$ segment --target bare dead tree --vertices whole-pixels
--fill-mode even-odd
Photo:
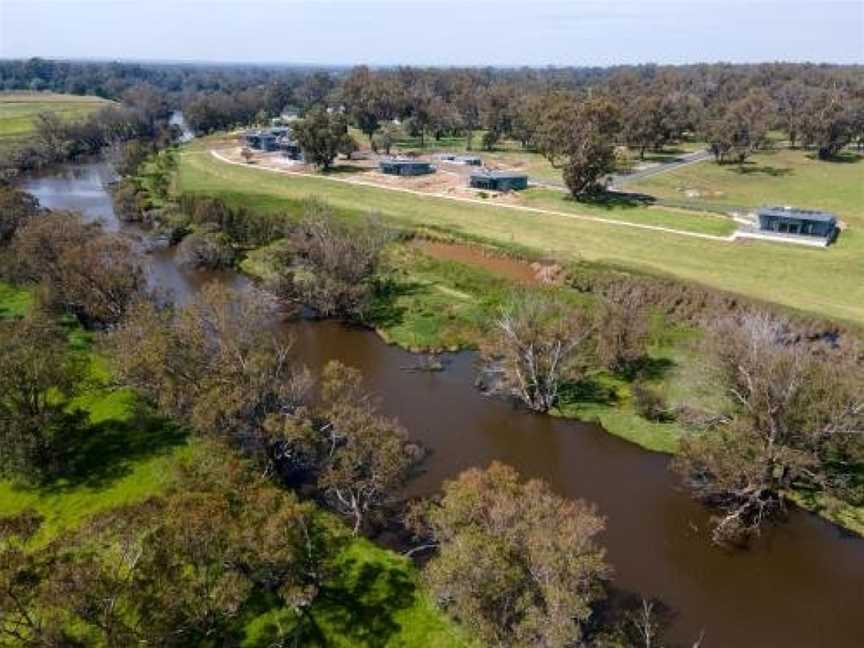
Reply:
[[[516,298],[501,313],[496,322],[497,335],[493,335],[484,344],[481,350],[489,368],[500,388],[516,397],[532,410],[542,412],[548,411],[557,403],[562,382],[582,379],[586,368],[585,360],[594,327],[582,312],[559,301],[531,295]]]
[[[728,396],[728,410],[703,432],[683,440],[680,454],[673,464],[697,497],[718,510],[713,536],[716,542],[740,541],[786,511],[785,494],[802,487],[840,494],[848,476],[836,471],[836,464],[857,461],[864,453],[864,377],[860,367],[842,357],[821,355],[785,337],[783,328],[768,314],[757,313],[719,323],[709,333],[705,351],[712,361],[714,386]]]

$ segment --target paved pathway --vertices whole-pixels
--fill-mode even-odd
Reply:
[[[701,150],[683,155],[666,162],[662,162],[644,169],[627,174],[610,174],[609,191],[623,191],[622,186],[655,175],[663,173],[712,158],[712,154],[706,150]],[[563,181],[537,180],[530,178],[532,185],[567,191],[567,188]]]
[[[667,162],[663,162],[653,166],[628,174],[617,174],[613,175],[612,188],[619,187],[625,184],[670,171],[706,160],[711,158],[712,154],[706,150],[701,150],[683,155]]]

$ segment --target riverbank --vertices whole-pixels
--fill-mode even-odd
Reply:
[[[561,286],[562,269],[554,264],[532,263],[504,256],[490,249],[440,240],[415,239],[391,245],[386,249],[375,282],[387,287],[377,294],[365,321],[384,341],[414,353],[437,353],[477,349],[485,338],[496,334],[494,321],[515,293],[532,292],[548,294],[590,312],[596,305],[596,298]],[[595,370],[582,382],[567,391],[551,415],[599,423],[608,431],[653,452],[676,453],[679,440],[687,431],[675,422],[653,422],[640,417],[636,410],[632,390],[635,377],[626,378],[603,370]],[[691,342],[697,332],[670,325],[660,318],[652,322],[649,345],[649,362],[654,369],[648,383],[662,392],[675,395],[670,407],[697,404],[702,398],[690,379]],[[241,264],[241,268],[255,278],[266,280],[275,274],[271,266],[273,248],[279,248],[279,242],[270,247],[253,253]]]
[[[515,291],[549,292],[590,312],[596,310],[597,296],[568,287],[567,269],[511,244],[466,242],[464,238],[429,228],[415,229],[402,224],[402,231],[422,237],[409,243],[398,243],[388,247],[375,283],[385,287],[364,319],[385,341],[415,353],[434,353],[478,348],[483,340],[495,334],[494,321]],[[681,437],[695,432],[684,421],[690,418],[682,413],[713,412],[722,407],[722,399],[706,383],[697,344],[702,333],[698,327],[671,321],[659,306],[649,310],[650,324],[646,371],[627,376],[595,368],[583,381],[564,390],[558,405],[549,413],[554,416],[597,423],[609,432],[651,451],[676,454]],[[858,533],[864,533],[864,509],[811,494],[805,497],[792,493],[789,498]],[[274,276],[272,266],[283,243],[279,240],[263,249],[251,251],[240,265],[245,272],[262,280]],[[642,414],[633,388],[639,381],[659,396],[661,406],[672,415],[651,421]],[[303,205],[291,203],[285,217],[296,218]]]
[[[548,292],[588,311],[597,306],[595,297],[566,288],[559,266],[549,262],[527,262],[479,245],[423,239],[392,247],[385,258],[381,275],[396,285],[370,316],[370,322],[383,340],[416,353],[477,348],[485,336],[495,335],[494,320],[511,295],[518,291]],[[582,383],[564,391],[560,404],[549,413],[553,416],[597,423],[606,431],[651,451],[676,454],[680,439],[695,431],[679,420],[649,421],[638,413],[633,390],[636,379],[601,370],[593,370]],[[703,333],[697,327],[675,324],[655,311],[650,318],[646,363],[651,369],[643,380],[660,395],[669,411],[717,411],[724,403],[705,381],[705,370],[698,344]],[[795,503],[864,537],[864,507],[836,500],[817,492],[791,492],[786,495]],[[556,268],[554,273],[544,273],[544,269]]]
[[[89,368],[86,384],[69,406],[84,413],[87,427],[86,440],[75,449],[73,466],[51,482],[27,486],[0,479],[0,508],[4,517],[32,509],[45,518],[38,534],[27,545],[34,551],[74,531],[95,515],[139,503],[168,491],[177,469],[184,461],[195,461],[205,449],[200,441],[156,414],[129,389],[114,386],[106,360],[94,352],[91,336],[69,321],[70,351],[86,358]],[[370,628],[352,621],[361,613],[371,616],[365,621],[388,628],[385,646],[449,648],[473,646],[463,631],[447,619],[420,588],[418,571],[410,560],[361,538],[351,538],[348,529],[334,518],[327,525],[341,549],[335,557],[332,580],[323,584],[327,591],[309,612],[326,645],[352,646],[365,640]],[[252,601],[238,618],[238,632],[243,646],[261,646],[280,626],[297,622],[291,613]],[[24,317],[32,302],[28,291],[0,283],[0,317]]]

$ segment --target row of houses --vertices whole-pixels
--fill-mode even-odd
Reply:
[[[496,171],[483,168],[469,174],[469,186],[478,189],[496,191],[513,191],[526,189],[528,185],[528,176],[517,172]],[[419,176],[433,173],[437,170],[430,162],[421,160],[392,158],[379,161],[379,170],[383,173],[390,175],[405,176]],[[462,162],[475,167],[474,162]]]
[[[827,243],[833,242],[839,233],[838,220],[835,215],[827,212],[794,208],[789,206],[777,207],[765,207],[757,210],[757,231],[771,237],[819,239]],[[477,156],[442,154],[437,159],[450,163],[481,167],[469,174],[469,186],[476,189],[494,191],[517,191],[528,188],[528,176],[517,172],[492,170],[482,167],[482,160]],[[282,151],[283,155],[295,160],[303,160],[302,150],[292,137],[290,126],[274,126],[267,129],[249,131],[243,135],[247,147],[268,152]],[[379,161],[379,169],[382,173],[399,176],[417,176],[434,173],[436,169],[430,161],[405,158],[390,158]]]

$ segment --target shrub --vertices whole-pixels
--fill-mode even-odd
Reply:
[[[204,230],[186,236],[179,245],[177,255],[178,261],[182,266],[197,269],[219,269],[232,266],[236,258],[236,254],[227,236],[220,232]]]
[[[654,422],[667,422],[672,419],[670,409],[664,397],[657,388],[642,380],[637,380],[632,386],[632,391],[634,406],[638,414],[647,420]]]

